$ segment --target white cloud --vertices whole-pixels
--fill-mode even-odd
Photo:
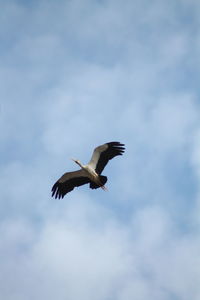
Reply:
[[[197,21],[187,22],[185,12],[187,7],[190,17],[198,5],[193,1],[170,2],[158,1],[129,1],[125,3],[118,1],[89,1],[61,1],[60,5],[46,1],[24,4],[14,1],[10,4],[1,4],[4,15],[1,21],[1,36],[4,42],[0,53],[1,64],[0,79],[2,104],[0,113],[2,150],[1,175],[1,216],[0,229],[1,237],[0,252],[1,272],[0,289],[4,300],[18,299],[107,299],[112,300],[145,299],[165,300],[178,299],[200,299],[198,257],[200,242],[196,231],[198,224],[198,196],[194,192],[198,190],[199,170],[199,122],[198,87],[194,79],[198,72],[198,34],[191,34]],[[91,191],[86,186],[76,190],[61,201],[50,200],[51,185],[62,173],[76,167],[68,159],[74,156],[87,163],[94,147],[110,140],[120,140],[126,144],[125,155],[112,161],[104,171],[108,178],[108,194],[101,191]]]
[[[138,212],[137,216],[133,216],[133,223],[125,226],[112,218],[106,218],[99,227],[91,227],[91,220],[98,215],[98,211],[91,211],[90,204],[86,200],[85,210],[87,218],[73,219],[73,223],[69,222],[68,216],[73,206],[65,208],[65,216],[58,218],[47,217],[45,223],[36,230],[30,222],[20,223],[14,220],[10,223],[1,225],[4,235],[1,253],[3,272],[2,276],[3,284],[1,288],[3,299],[36,299],[42,299],[46,297],[50,299],[81,299],[127,299],[131,298],[144,299],[148,296],[155,299],[169,299],[173,296],[186,300],[191,294],[194,300],[198,298],[200,292],[198,283],[199,271],[197,263],[200,244],[195,236],[181,236],[175,231],[174,225],[167,214],[159,208],[153,207]],[[5,279],[5,275],[10,276]]]

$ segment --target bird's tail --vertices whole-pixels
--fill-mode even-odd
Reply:
[[[99,184],[97,184],[93,182],[90,183],[90,188],[92,189],[96,189],[100,187],[104,190],[106,190],[108,189],[104,186],[107,181],[107,177],[102,175],[99,175]]]

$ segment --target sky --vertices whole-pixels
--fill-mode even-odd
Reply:
[[[0,175],[1,200],[0,205],[0,297],[5,300],[38,300],[42,299],[75,300],[180,300],[200,300],[200,91],[199,87],[200,69],[200,3],[196,0],[126,0],[84,0],[37,1],[11,0],[0,2],[0,140],[1,144]],[[51,198],[51,187],[64,172],[76,170],[77,166],[69,158],[79,158],[83,164],[89,162],[94,147],[110,141],[119,141],[126,145],[124,156],[113,159],[105,168],[103,174],[108,176],[107,191],[90,189],[85,185],[68,194],[60,201]]]

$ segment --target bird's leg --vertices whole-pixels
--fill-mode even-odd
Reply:
[[[103,185],[102,184],[98,177],[96,177],[96,182],[98,186],[99,184],[99,187],[105,191],[108,191],[107,187],[106,187]]]
[[[107,186],[106,188],[103,184],[103,186],[99,186],[105,191],[108,191]]]

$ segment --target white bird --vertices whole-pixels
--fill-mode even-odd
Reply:
[[[81,167],[81,169],[77,171],[65,173],[52,187],[52,197],[58,198],[62,198],[76,187],[89,183],[91,189],[96,189],[100,187],[104,190],[106,190],[105,184],[107,181],[107,177],[102,175],[101,174],[108,161],[115,157],[115,156],[122,155],[125,150],[124,145],[119,142],[110,142],[99,146],[95,148],[92,157],[90,161],[87,165],[82,165],[79,160],[71,159]]]

